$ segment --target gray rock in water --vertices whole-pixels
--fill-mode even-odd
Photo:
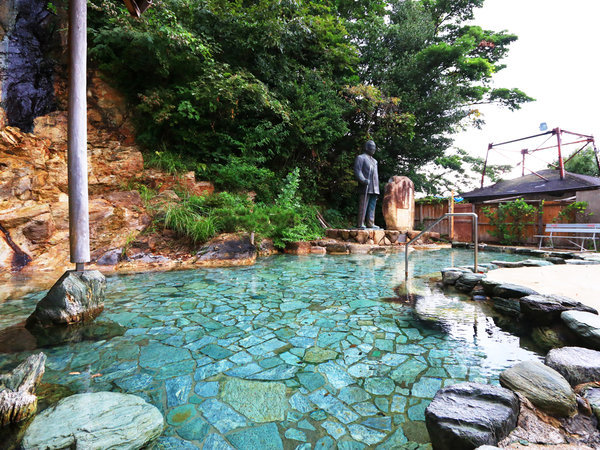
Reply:
[[[485,293],[488,297],[492,297],[494,288],[499,285],[503,283],[500,282],[491,280],[486,278],[481,280],[481,285],[483,288]]]
[[[455,287],[459,290],[463,292],[470,292],[481,280],[485,278],[485,275],[481,274],[471,273],[464,273],[456,280]]]
[[[520,298],[529,295],[539,294],[534,290],[523,286],[507,283],[503,283],[498,285],[493,288],[493,296],[497,297],[506,298]]]
[[[255,261],[257,254],[257,250],[255,246],[251,241],[250,236],[246,235],[228,234],[223,234],[213,239],[201,248],[197,254],[197,261],[200,265],[214,261],[235,261],[242,262]]]
[[[466,272],[458,268],[448,268],[441,271],[442,275],[442,280],[444,285],[454,285],[459,278]]]
[[[0,426],[4,426],[12,423],[16,423],[25,419],[35,412],[37,408],[37,398],[35,394],[35,390],[42,378],[45,371],[45,366],[46,356],[43,352],[38,354],[30,356],[10,373],[0,375]]]
[[[600,381],[600,351],[593,350],[579,347],[562,347],[564,348],[554,349],[549,352],[545,359],[545,364],[554,369],[567,379],[572,386],[594,381]]]
[[[520,310],[525,316],[539,324],[548,324],[560,320],[560,314],[564,311],[571,310],[586,311],[594,314],[598,314],[597,310],[567,297],[556,295],[538,295],[525,296],[520,299]]]
[[[587,312],[570,310],[561,313],[561,318],[565,325],[577,335],[581,339],[583,346],[600,350],[600,316]]]
[[[53,448],[58,449],[68,448],[95,449],[139,449],[160,436],[164,427],[163,417],[157,408],[147,403],[139,397],[133,395],[109,392],[99,392],[73,395],[62,400],[37,416],[26,431],[22,443],[23,449]]]
[[[548,414],[560,417],[569,417],[577,413],[577,404],[576,397],[568,382],[560,373],[536,360],[520,362],[500,374],[500,384],[504,387],[520,393],[533,403],[537,407]]]
[[[558,257],[553,257],[552,256],[545,258],[547,261],[555,265],[567,264],[564,258]]]
[[[27,320],[27,326],[37,326],[66,325],[80,322],[94,318],[101,313],[104,308],[104,301],[106,282],[105,277],[97,270],[79,272],[75,271],[67,271],[52,287],[47,294],[37,305],[35,310]]]
[[[475,383],[463,383],[440,389],[425,412],[426,424],[433,446],[437,450],[451,450],[472,449],[480,445],[490,444],[494,445],[509,434],[516,425],[519,409],[519,402],[517,396],[509,390],[493,386]]]
[[[494,308],[498,311],[504,314],[512,316],[520,316],[520,303],[518,299],[512,298],[493,297],[492,300]]]

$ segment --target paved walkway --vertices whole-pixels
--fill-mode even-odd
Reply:
[[[542,294],[555,294],[567,296],[581,302],[586,305],[600,310],[600,265],[552,265],[554,266],[511,268],[506,268],[490,271],[487,275],[487,279],[498,281],[512,283],[532,288]]]

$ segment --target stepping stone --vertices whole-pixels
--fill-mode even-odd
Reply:
[[[270,423],[234,432],[228,435],[227,438],[235,448],[242,449],[280,450],[283,450],[283,443],[276,425],[275,423]]]
[[[523,395],[542,411],[558,417],[570,417],[577,412],[577,403],[575,395],[568,382],[560,373],[536,360],[522,362],[500,373],[500,385]]]
[[[338,354],[335,350],[325,349],[318,347],[312,347],[307,349],[304,355],[303,360],[308,363],[316,364],[335,359]]]
[[[364,387],[366,391],[372,394],[377,395],[389,395],[393,392],[395,388],[395,384],[393,380],[389,378],[381,377],[371,377],[366,380]]]
[[[147,403],[139,397],[133,395],[110,392],[99,392],[73,395],[64,399],[37,415],[25,433],[22,444],[23,449],[56,448],[141,448],[162,434],[164,424],[163,417],[157,408]]]
[[[279,421],[285,420],[285,413],[288,408],[288,403],[286,397],[286,387],[284,383],[270,382],[251,381],[234,378],[231,378],[224,383],[221,392],[221,399],[247,418],[256,423]]]
[[[353,439],[364,443],[368,445],[373,445],[378,443],[384,440],[387,434],[386,432],[380,432],[364,426],[363,425],[353,424],[348,427],[349,432]]]
[[[246,419],[227,405],[215,399],[207,400],[197,407],[198,409],[210,423],[222,433],[226,433],[237,428],[243,427],[247,425]]]
[[[560,320],[560,314],[564,311],[573,310],[589,312],[593,314],[598,314],[597,310],[567,297],[556,295],[528,295],[520,299],[520,310],[525,316],[539,324],[546,324]]]
[[[600,316],[588,312],[578,311],[566,311],[561,314],[561,318],[565,325],[579,337],[581,338],[582,344],[586,347],[600,350]]]
[[[572,386],[575,386],[584,383],[600,380],[600,351],[593,350],[579,347],[564,347],[550,350],[545,359],[545,364],[554,369],[566,378]]]
[[[359,416],[351,410],[343,403],[324,389],[317,390],[308,396],[311,401],[321,409],[336,417],[341,422],[345,424],[353,422],[359,418]]]
[[[517,396],[510,390],[494,386],[475,383],[462,383],[439,390],[425,412],[426,425],[434,448],[439,450],[472,449],[479,446],[488,444],[495,445],[506,436],[515,428],[519,411],[519,402]]]

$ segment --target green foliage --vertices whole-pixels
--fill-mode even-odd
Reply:
[[[577,154],[565,163],[565,170],[574,173],[598,177],[600,176],[600,172],[598,168],[598,164],[595,153],[593,148],[588,147]]]
[[[234,194],[226,192],[205,196],[193,196],[185,197],[177,204],[169,204],[163,212],[162,219],[165,226],[190,239],[195,243],[204,243],[217,234],[225,232],[254,232],[260,238],[271,238],[277,248],[284,248],[286,243],[302,240],[310,240],[322,237],[324,233],[316,217],[318,209],[302,204],[297,194],[299,182],[299,170],[295,169],[287,177],[280,194],[275,204],[254,203],[244,194]]]
[[[414,126],[410,133],[386,133],[375,136],[380,148],[382,179],[394,174],[406,175],[413,179],[417,190],[424,189],[433,193],[443,188],[422,171],[423,166],[444,156],[452,141],[451,135],[469,124],[480,127],[482,120],[477,105],[488,103],[497,103],[516,110],[523,102],[532,100],[519,90],[491,89],[492,76],[504,68],[500,62],[507,53],[509,45],[516,40],[516,36],[504,32],[495,32],[473,25],[464,25],[464,21],[473,17],[473,9],[482,5],[484,0],[393,0],[380,3],[388,6],[348,25],[360,45],[361,59],[361,81],[378,88],[385,97],[401,99],[401,106],[405,115],[414,117]]]
[[[588,218],[594,214],[587,211],[589,204],[585,201],[576,201],[568,205],[561,210],[558,215],[553,222],[562,223],[574,223],[581,222],[585,223]]]
[[[187,171],[194,166],[192,161],[186,161],[181,155],[164,150],[160,151],[150,152],[145,155],[144,162],[146,167],[150,167],[162,170],[170,174],[179,174]]]
[[[429,196],[418,199],[415,200],[415,204],[422,204],[429,205],[442,204],[447,202],[448,198],[444,197],[440,197]]]
[[[227,160],[226,164],[213,164],[208,170],[207,174],[209,179],[215,186],[219,190],[224,190],[236,193],[245,193],[253,191],[257,194],[256,200],[269,203],[273,202],[277,186],[277,177],[274,172],[266,168],[259,167],[257,163],[237,157],[232,157]]]
[[[526,225],[535,224],[536,214],[542,214],[543,204],[538,207],[528,204],[524,199],[518,199],[511,202],[502,203],[498,205],[497,209],[493,211],[488,207],[482,210],[485,215],[494,229],[490,230],[490,234],[498,238],[501,244],[505,244],[509,245],[523,243],[524,232]]]
[[[120,0],[89,0],[89,53],[93,63],[125,94],[132,108],[139,142],[151,153],[157,150],[182,155],[185,168],[208,174],[218,186],[237,192],[255,190],[258,201],[273,201],[268,192],[276,192],[276,179],[282,179],[289,167],[298,167],[304,182],[297,188],[304,200],[344,211],[354,208],[356,183],[352,173],[352,162],[367,138],[376,140],[381,181],[393,175],[407,175],[415,181],[416,187],[433,193],[444,189],[443,183],[429,174],[428,164],[437,162],[455,173],[463,169],[445,153],[452,143],[451,134],[469,125],[479,126],[483,121],[476,105],[493,102],[515,110],[530,98],[517,89],[492,88],[492,76],[505,67],[500,62],[517,37],[504,31],[496,32],[466,23],[484,0],[337,0],[257,1],[227,0],[157,0],[141,19],[130,18]],[[158,162],[175,171],[176,160]],[[202,166],[187,163],[187,156]]]
[[[341,212],[335,209],[328,209],[323,212],[323,217],[330,226],[335,229],[343,229],[351,227],[351,223],[345,215]]]

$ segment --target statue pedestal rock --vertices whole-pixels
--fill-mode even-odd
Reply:
[[[385,220],[387,230],[412,230],[414,223],[414,184],[409,178],[402,176],[393,176],[389,181],[385,188],[385,192],[383,202],[383,213]]]

